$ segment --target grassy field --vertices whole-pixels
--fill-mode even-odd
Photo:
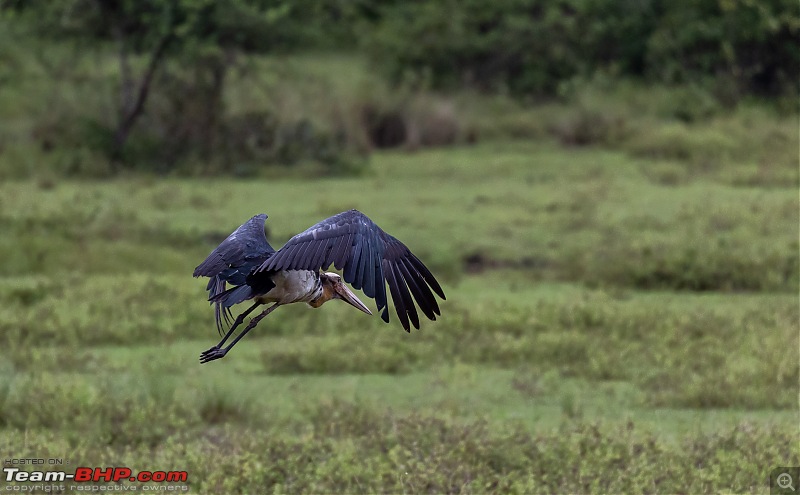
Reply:
[[[0,184],[0,337],[7,356],[0,364],[0,452],[3,458],[65,458],[72,465],[127,465],[136,469],[188,470],[191,490],[197,493],[339,493],[768,492],[768,472],[775,466],[800,464],[798,421],[798,207],[796,163],[752,167],[748,158],[705,169],[686,159],[655,158],[620,149],[570,148],[547,139],[533,142],[501,141],[427,151],[374,154],[368,174],[353,178],[185,179],[126,178],[108,182],[8,181]],[[200,366],[196,356],[218,340],[202,282],[191,278],[191,271],[230,230],[257,212],[269,213],[267,228],[275,246],[319,219],[348,208],[358,208],[410,246],[445,283],[442,319],[407,335],[394,320],[390,326],[334,302],[320,311],[288,306],[271,315],[222,361]]]

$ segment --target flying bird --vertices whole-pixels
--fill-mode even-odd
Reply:
[[[219,343],[199,356],[203,364],[223,357],[262,319],[281,305],[303,302],[316,309],[329,300],[340,299],[369,315],[373,313],[343,282],[348,283],[374,300],[383,320],[389,322],[386,287],[387,284],[399,319],[405,331],[410,331],[410,324],[419,330],[419,318],[414,301],[425,316],[433,321],[441,314],[434,293],[444,300],[445,295],[440,285],[425,265],[400,241],[384,231],[364,214],[356,210],[349,210],[323,220],[288,240],[282,248],[276,251],[267,242],[264,225],[268,216],[264,214],[255,215],[229,235],[194,271],[194,277],[208,276],[209,301],[214,305],[217,328],[220,334],[229,323],[230,328]],[[248,315],[261,305],[273,303],[252,319],[229,345],[222,347]],[[231,307],[246,300],[252,304],[233,321]],[[344,275],[323,271],[332,265]]]

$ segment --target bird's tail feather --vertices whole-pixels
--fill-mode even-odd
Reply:
[[[209,291],[209,299],[214,305],[216,325],[219,333],[222,334],[224,329],[230,326],[233,319],[231,311],[218,302],[214,302],[214,299],[221,294],[226,293],[226,281],[218,276],[211,277],[207,286],[207,290]]]
[[[214,295],[209,299],[213,303],[217,304],[227,311],[232,306],[251,298],[255,295],[252,288],[247,285],[239,285],[241,286],[236,286]]]

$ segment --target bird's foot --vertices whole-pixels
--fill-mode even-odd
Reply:
[[[200,358],[201,365],[211,361],[222,358],[227,354],[227,350],[219,347],[215,346],[201,353]]]

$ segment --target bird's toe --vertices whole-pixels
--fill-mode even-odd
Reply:
[[[205,351],[200,355],[200,359],[201,365],[211,361],[222,358],[226,355],[227,351],[218,347],[213,347]]]

